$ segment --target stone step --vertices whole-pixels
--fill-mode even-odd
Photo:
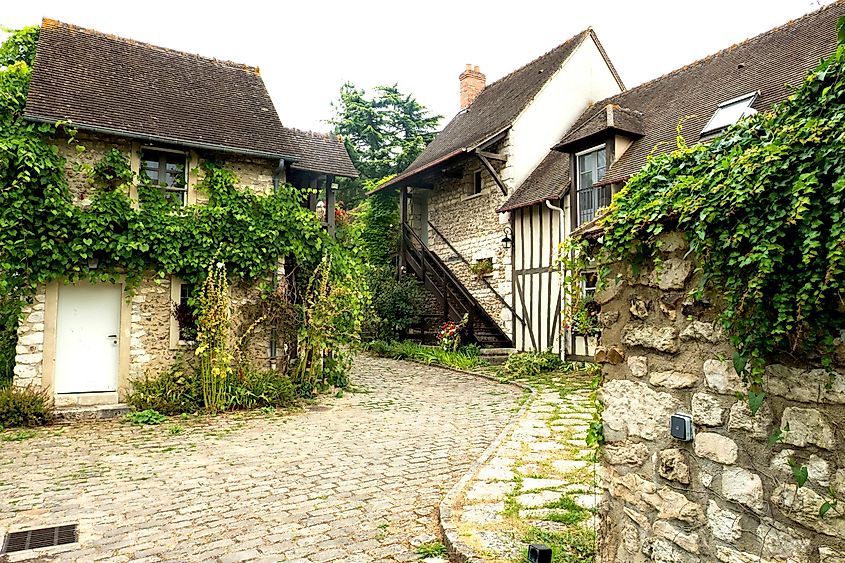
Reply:
[[[107,405],[85,406],[61,407],[56,409],[56,417],[59,422],[69,422],[83,420],[92,420],[117,418],[125,415],[132,411],[131,407],[127,404],[120,403],[120,404]]]
[[[516,352],[516,348],[481,348],[480,356],[492,365],[501,365],[505,363],[510,355]]]

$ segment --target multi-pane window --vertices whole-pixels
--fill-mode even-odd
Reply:
[[[143,180],[153,186],[159,187],[163,192],[166,198],[177,204],[184,205],[187,201],[186,158],[186,153],[145,148],[141,152],[141,176]]]
[[[604,146],[577,155],[577,168],[576,172],[577,188],[576,192],[577,198],[577,213],[578,225],[591,221],[595,217],[597,210],[609,205],[611,196],[611,186],[593,186],[602,179],[606,170],[606,154]]]

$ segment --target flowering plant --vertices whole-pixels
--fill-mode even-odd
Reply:
[[[465,328],[468,322],[468,315],[465,314],[460,323],[456,323],[453,321],[448,321],[442,324],[437,338],[439,346],[446,351],[457,351],[460,345],[460,333],[463,328]]]

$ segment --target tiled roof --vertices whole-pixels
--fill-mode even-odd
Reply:
[[[774,104],[784,100],[821,59],[832,54],[836,47],[836,20],[845,14],[845,2],[840,0],[828,6],[653,80],[594,104],[582,114],[558,146],[563,149],[573,148],[608,130],[602,117],[608,105],[618,107],[630,115],[638,115],[644,136],[631,135],[636,140],[609,168],[601,184],[624,181],[641,169],[651,152],[671,150],[677,146],[677,125],[682,121],[682,135],[688,143],[698,142],[700,134],[720,103],[751,92],[760,91],[753,107],[759,111],[769,110]],[[525,187],[533,193],[529,199],[554,199],[561,188],[545,178],[535,178],[532,185]],[[553,150],[547,158],[558,159],[562,165],[569,166],[569,155]],[[522,185],[504,207],[517,208],[510,201],[521,197]],[[539,192],[536,186],[548,186],[548,193]],[[556,168],[548,164],[546,170]]]
[[[645,136],[636,141],[608,170],[603,183],[624,181],[642,168],[648,155],[655,150],[666,151],[677,147],[677,125],[682,122],[682,135],[688,143],[698,142],[700,133],[721,103],[755,91],[760,91],[752,107],[760,111],[767,111],[790,95],[822,58],[829,56],[835,51],[837,42],[836,20],[845,14],[845,3],[838,1],[828,6],[705,58],[597,104],[586,111],[574,126],[573,131],[598,108],[611,103],[642,113]]]
[[[572,144],[609,130],[620,132],[634,138],[642,137],[644,133],[643,124],[643,116],[641,112],[621,107],[612,103],[601,107],[593,106],[594,113],[587,117],[581,116],[578,121],[578,126],[571,129],[558,146]]]
[[[486,86],[470,106],[457,114],[408,168],[394,179],[382,185],[380,189],[394,184],[419,172],[434,164],[472,149],[510,127],[519,115],[564,62],[586,38],[592,37],[601,48],[593,31],[588,29],[576,35],[557,47],[504,77]],[[608,64],[621,86],[621,81],[608,60]]]
[[[551,151],[523,183],[497,211],[504,212],[533,205],[551,199],[558,199],[562,197],[570,183],[570,164],[568,156],[564,155],[556,151]]]
[[[330,140],[300,144],[298,134],[283,127],[257,68],[163,48],[78,27],[45,18],[42,23],[25,115],[29,119],[39,121],[69,120],[80,128],[147,140],[265,157],[307,162],[327,173],[350,173],[351,163],[347,154],[340,154],[335,147],[339,143]]]
[[[299,157],[293,164],[293,168],[307,171],[327,173],[338,176],[357,177],[358,173],[351,161],[342,139],[335,135],[319,133],[294,129],[286,129],[287,133],[292,137]]]

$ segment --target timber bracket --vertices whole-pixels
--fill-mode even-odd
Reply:
[[[506,157],[497,153],[488,152],[476,149],[474,152],[475,155],[481,162],[493,178],[503,195],[507,197],[508,193],[507,188],[498,173],[491,164],[490,160],[497,160],[502,162],[506,161]]]

